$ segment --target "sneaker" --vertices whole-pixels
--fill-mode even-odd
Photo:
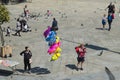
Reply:
[[[80,70],[83,70],[83,68],[80,68]]]

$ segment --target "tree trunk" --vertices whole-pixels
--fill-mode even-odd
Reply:
[[[1,25],[0,26],[0,34],[2,46],[4,46],[4,40],[3,31]]]

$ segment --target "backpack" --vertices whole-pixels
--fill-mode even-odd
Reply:
[[[79,47],[75,47],[75,50],[78,55],[79,53]]]
[[[113,13],[112,15],[112,19],[114,19],[115,15]]]

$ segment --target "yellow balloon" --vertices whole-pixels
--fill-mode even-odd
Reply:
[[[56,53],[56,55],[58,58],[62,55],[60,53]]]
[[[58,58],[56,54],[54,54],[51,59],[53,61],[57,60]]]
[[[60,39],[57,35],[56,37],[56,42],[57,44],[60,40]]]
[[[55,53],[59,53],[63,50],[59,47],[58,47],[55,52]]]

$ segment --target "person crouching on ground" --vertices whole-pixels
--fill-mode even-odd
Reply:
[[[24,55],[24,67],[25,73],[27,70],[27,66],[28,68],[28,73],[31,73],[31,60],[32,54],[28,47],[26,45],[24,52],[23,50],[20,54],[21,56]]]
[[[86,49],[83,44],[79,45],[81,46],[75,47],[75,49],[78,55],[77,60],[78,61],[77,66],[77,72],[79,69],[79,63],[81,67],[80,66],[80,70],[83,70],[83,64],[85,60],[85,57]]]

